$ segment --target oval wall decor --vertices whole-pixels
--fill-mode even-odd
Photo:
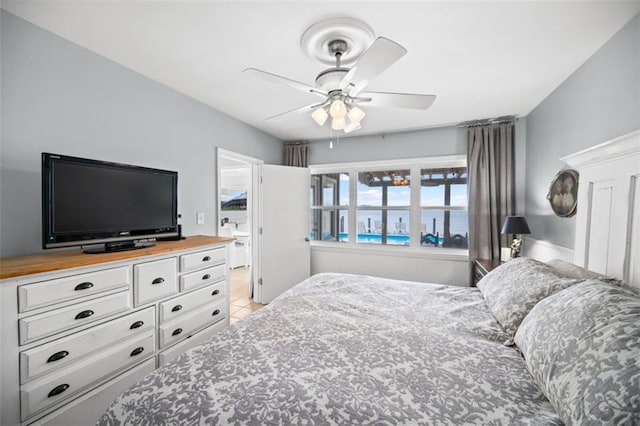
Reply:
[[[575,215],[577,211],[577,202],[579,175],[577,171],[569,169],[559,171],[551,182],[547,196],[549,202],[554,213],[560,217],[571,217]]]

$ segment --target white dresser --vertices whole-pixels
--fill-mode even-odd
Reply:
[[[159,242],[153,247],[133,251],[99,254],[85,254],[75,250],[0,260],[1,358],[0,425],[92,425],[120,393],[155,369],[228,326],[229,293],[227,247],[233,238],[196,236],[173,242]]]

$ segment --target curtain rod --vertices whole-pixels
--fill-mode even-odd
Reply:
[[[518,120],[516,116],[503,116],[499,117],[485,119],[473,120],[465,122],[459,123],[457,127],[468,127],[466,128],[474,127],[478,127],[487,125],[504,124],[513,123]]]

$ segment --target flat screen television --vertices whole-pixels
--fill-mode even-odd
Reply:
[[[87,248],[86,252],[99,252],[135,249],[150,245],[148,240],[152,238],[179,239],[177,204],[177,172],[46,153],[42,153],[42,205],[43,249],[102,244]]]

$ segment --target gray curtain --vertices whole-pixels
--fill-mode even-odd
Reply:
[[[469,257],[471,261],[478,258],[483,259],[500,259],[500,247],[506,245],[508,236],[503,236],[499,233],[506,216],[515,214],[514,125],[510,124],[489,125],[468,128],[468,180],[469,202]]]
[[[284,142],[285,150],[285,165],[289,166],[298,167],[308,167],[308,151],[309,147],[307,142]]]

